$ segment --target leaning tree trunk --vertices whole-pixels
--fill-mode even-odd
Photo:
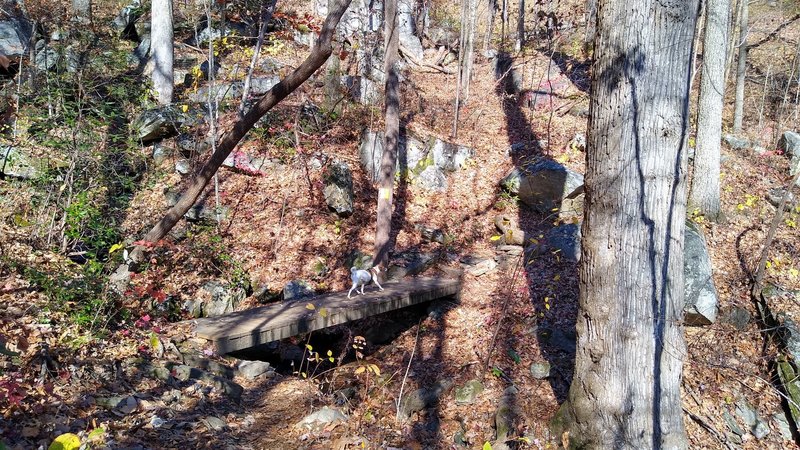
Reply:
[[[399,138],[399,116],[400,112],[399,95],[399,78],[397,65],[399,45],[398,27],[397,0],[385,0],[384,7],[385,71],[385,136],[384,147],[378,180],[379,190],[377,210],[377,220],[373,264],[387,268],[388,254],[391,248],[391,227],[394,179]]]
[[[692,50],[698,6],[697,0],[637,0],[600,0],[588,132],[587,171],[585,181],[586,204],[580,267],[580,309],[576,326],[578,335],[574,377],[567,401],[559,412],[567,429],[570,448],[612,449],[687,448],[680,396],[680,382],[685,345],[682,332],[683,286],[683,246],[689,98]]]
[[[173,8],[172,0],[153,0],[151,11],[151,57],[153,64],[152,80],[159,104],[167,105],[172,103],[173,89]]]
[[[737,133],[741,132],[743,119],[743,108],[745,89],[746,64],[748,49],[746,40],[749,31],[748,27],[749,17],[747,0],[741,0],[740,25],[740,38],[738,44],[739,51],[738,52],[736,85],[734,109],[734,116],[733,131]]]
[[[143,238],[144,243],[154,244],[165,236],[194,204],[220,166],[239,142],[261,117],[297,88],[325,63],[332,51],[332,40],[335,29],[351,0],[338,0],[330,11],[324,23],[316,44],[311,53],[295,70],[266,93],[243,117],[236,121],[219,135],[223,136],[217,145],[216,150],[191,181],[187,190],[180,199],[152,229]],[[144,245],[138,245],[130,255],[132,261],[140,261],[144,250]]]
[[[691,206],[698,209],[701,214],[712,220],[717,220],[720,213],[720,148],[723,102],[725,83],[724,77],[726,57],[726,48],[729,26],[729,0],[707,0],[705,30],[703,48],[700,93],[698,108],[697,142],[694,160],[694,173],[689,200]]]

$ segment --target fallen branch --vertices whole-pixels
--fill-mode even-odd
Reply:
[[[400,45],[400,51],[405,59],[409,61],[418,67],[422,68],[433,69],[431,70],[447,74],[454,74],[455,71],[423,60],[421,61],[412,54],[412,52],[402,45]]]
[[[226,128],[216,149],[193,179],[184,195],[144,237],[143,241],[156,242],[165,236],[194,204],[220,166],[249,130],[253,128],[257,121],[282,100],[295,90],[318,70],[325,62],[332,52],[332,42],[334,31],[351,0],[337,0],[332,6],[323,26],[316,44],[312,51],[299,67],[273,87],[245,114]],[[142,261],[145,248],[138,245],[130,254],[130,258],[134,263]]]

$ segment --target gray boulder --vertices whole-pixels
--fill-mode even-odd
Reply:
[[[8,146],[0,147],[0,175],[24,179],[30,179],[38,177],[40,175],[41,164],[34,163],[30,158],[21,152],[16,147]]]
[[[312,297],[315,295],[315,291],[311,285],[311,284],[303,280],[293,280],[286,284],[283,291],[283,298],[285,301],[294,300],[298,300],[304,298]]]
[[[22,18],[13,18],[6,20],[0,21],[0,53],[10,58],[22,56],[26,54],[31,37],[32,30],[31,24],[26,20]]]
[[[135,26],[137,21],[141,16],[143,11],[140,0],[133,0],[121,10],[112,22],[112,28],[116,30],[123,39],[137,40],[138,38]]]
[[[270,378],[275,377],[275,371],[268,362],[260,361],[253,361],[243,360],[237,365],[237,369],[240,374],[246,378],[252,380],[258,378],[259,376],[264,375]]]
[[[327,169],[324,176],[324,182],[325,184],[323,192],[326,203],[330,209],[334,211],[341,217],[349,217],[354,211],[354,197],[352,175],[348,166],[344,163],[335,160]]]
[[[359,159],[363,168],[373,182],[377,181],[383,149],[383,133],[365,130],[362,134],[359,150]]]
[[[700,231],[691,221],[687,221],[684,237],[684,272],[685,294],[685,324],[690,325],[707,325],[716,322],[718,308],[718,303],[716,291],[712,277],[712,267],[705,240]]]
[[[339,410],[325,406],[303,418],[303,419],[294,426],[298,428],[304,428],[313,431],[320,431],[327,426],[335,423],[347,421],[348,417]]]
[[[184,117],[172,106],[166,106],[143,111],[133,122],[132,125],[135,135],[143,142],[150,142],[170,135],[178,132],[184,121]]]
[[[380,31],[382,26],[382,20],[383,4],[381,0],[354,0],[342,17],[337,28],[338,35],[345,37]],[[316,15],[324,18],[328,13],[328,0],[315,0],[313,4],[313,10]]]
[[[477,398],[484,390],[483,384],[478,379],[471,379],[463,385],[454,389],[455,402],[459,405],[473,404]]]
[[[443,141],[437,138],[432,146],[431,151],[433,158],[434,164],[439,168],[446,171],[453,172],[463,167],[467,160],[473,157],[475,153],[473,149]]]
[[[280,82],[280,77],[276,76],[255,77],[251,79],[250,90],[250,95],[255,96],[260,96],[266,93],[276,85]]]
[[[796,132],[786,131],[781,137],[778,144],[778,148],[784,151],[790,159],[790,176],[795,176],[800,170],[800,134]],[[798,181],[797,185],[800,185],[800,181]]]
[[[188,100],[195,103],[206,103],[209,99],[209,95],[212,102],[223,102],[227,100],[237,100],[241,99],[243,89],[242,84],[237,82],[238,83],[218,83],[211,86],[202,86],[194,92],[190,92],[187,96]]]
[[[356,101],[362,104],[372,105],[377,103],[381,97],[380,90],[375,82],[366,77],[360,76],[351,76],[347,75],[341,77],[341,82],[345,87],[350,96]]]
[[[233,312],[238,304],[246,297],[246,293],[243,288],[236,286],[231,286],[221,281],[212,280],[205,283],[197,292],[194,299],[187,301],[184,305],[184,310],[186,310],[195,317],[212,317],[219,316]]]
[[[423,48],[420,39],[416,34],[414,17],[413,15],[415,4],[415,0],[399,0],[397,4],[399,39],[400,45],[404,47],[404,51],[410,52],[413,57],[418,60],[423,60]]]
[[[538,212],[545,213],[560,205],[563,199],[570,197],[583,186],[583,176],[552,160],[543,159],[528,167],[522,169],[518,168],[513,169],[501,182],[501,186],[514,195],[518,195],[521,201]]]
[[[732,134],[725,134],[722,139],[731,149],[741,150],[749,148],[753,144],[747,139],[738,137]]]
[[[782,151],[786,154],[791,157],[800,156],[800,133],[792,131],[785,131],[779,140],[778,145],[778,149]]]
[[[34,59],[34,66],[37,71],[43,72],[53,70],[57,68],[61,58],[58,52],[55,48],[46,45],[44,40],[39,40],[36,44],[36,53]]]
[[[254,35],[253,30],[246,25],[239,22],[226,22],[223,28],[206,27],[202,30],[194,37],[189,40],[189,44],[197,46],[202,48],[207,44],[209,40],[215,40],[224,37],[236,36],[241,37],[253,37]]]
[[[432,165],[424,169],[415,179],[415,184],[426,190],[434,192],[442,192],[447,190],[448,184],[444,174],[440,168]]]

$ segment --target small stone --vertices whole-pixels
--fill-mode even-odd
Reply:
[[[462,405],[467,404],[473,404],[477,397],[483,392],[484,388],[481,382],[474,379],[469,381],[463,386],[455,389],[455,398],[456,404]]]
[[[476,277],[478,277],[490,272],[496,269],[497,263],[492,259],[488,259],[483,261],[482,261],[473,266],[466,269],[467,272]]]
[[[227,427],[227,423],[224,420],[214,416],[208,416],[200,421],[211,431],[219,431],[223,430]]]
[[[339,410],[334,408],[323,407],[323,408],[308,415],[295,425],[298,428],[304,428],[310,430],[319,430],[329,424],[347,421],[348,417]]]
[[[237,368],[240,374],[246,378],[252,380],[270,371],[274,372],[268,362],[260,361],[249,361],[245,360],[240,362]]]
[[[185,159],[181,159],[176,162],[175,167],[176,172],[177,172],[182,175],[185,175],[189,173],[191,169],[191,165],[189,160]]]
[[[530,372],[532,376],[536,379],[544,379],[550,376],[551,368],[550,363],[546,362],[533,362],[530,367]]]

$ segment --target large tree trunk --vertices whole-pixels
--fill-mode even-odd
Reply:
[[[144,242],[155,243],[165,236],[194,204],[210,180],[233,149],[260,118],[303,83],[318,69],[324,64],[332,51],[331,42],[336,26],[352,0],[337,0],[333,9],[331,9],[324,23],[315,47],[301,65],[264,95],[243,117],[232,124],[228,129],[224,131],[215,151],[190,183],[189,187],[182,197],[150,231],[143,238]],[[139,246],[129,255],[133,261],[141,261],[143,246]]]
[[[729,26],[729,0],[707,0],[705,30],[703,48],[700,93],[698,108],[697,143],[694,161],[694,175],[690,192],[689,202],[692,207],[698,208],[700,213],[712,220],[718,219],[720,212],[720,148],[723,102],[725,86],[724,74],[725,70],[726,48]]]
[[[400,112],[399,95],[399,80],[397,64],[398,59],[399,41],[397,24],[397,0],[385,0],[384,6],[385,72],[385,136],[384,147],[378,180],[379,191],[377,209],[377,221],[373,260],[375,265],[380,265],[385,269],[387,265],[389,252],[391,248],[391,228],[394,178],[399,140],[399,116]]]
[[[583,48],[586,55],[588,55],[592,48],[594,42],[596,31],[597,5],[597,0],[586,0],[586,25]]]
[[[153,62],[152,82],[159,104],[167,105],[172,103],[173,91],[173,9],[172,0],[153,0],[151,11],[151,58]]]
[[[734,110],[734,118],[733,131],[737,133],[741,132],[743,119],[743,107],[745,91],[746,62],[748,50],[747,42],[746,42],[749,31],[748,25],[749,19],[748,4],[747,0],[741,0],[740,22],[739,26],[740,30],[740,35],[738,51],[736,86]]]
[[[697,0],[659,1],[600,0],[588,135],[585,214],[580,267],[580,309],[576,326],[578,335],[574,376],[568,399],[560,411],[569,431],[570,448],[615,449],[687,448],[680,396],[680,382],[685,345],[682,332],[683,287],[683,240],[685,209],[689,90],[693,41],[697,14]]]

